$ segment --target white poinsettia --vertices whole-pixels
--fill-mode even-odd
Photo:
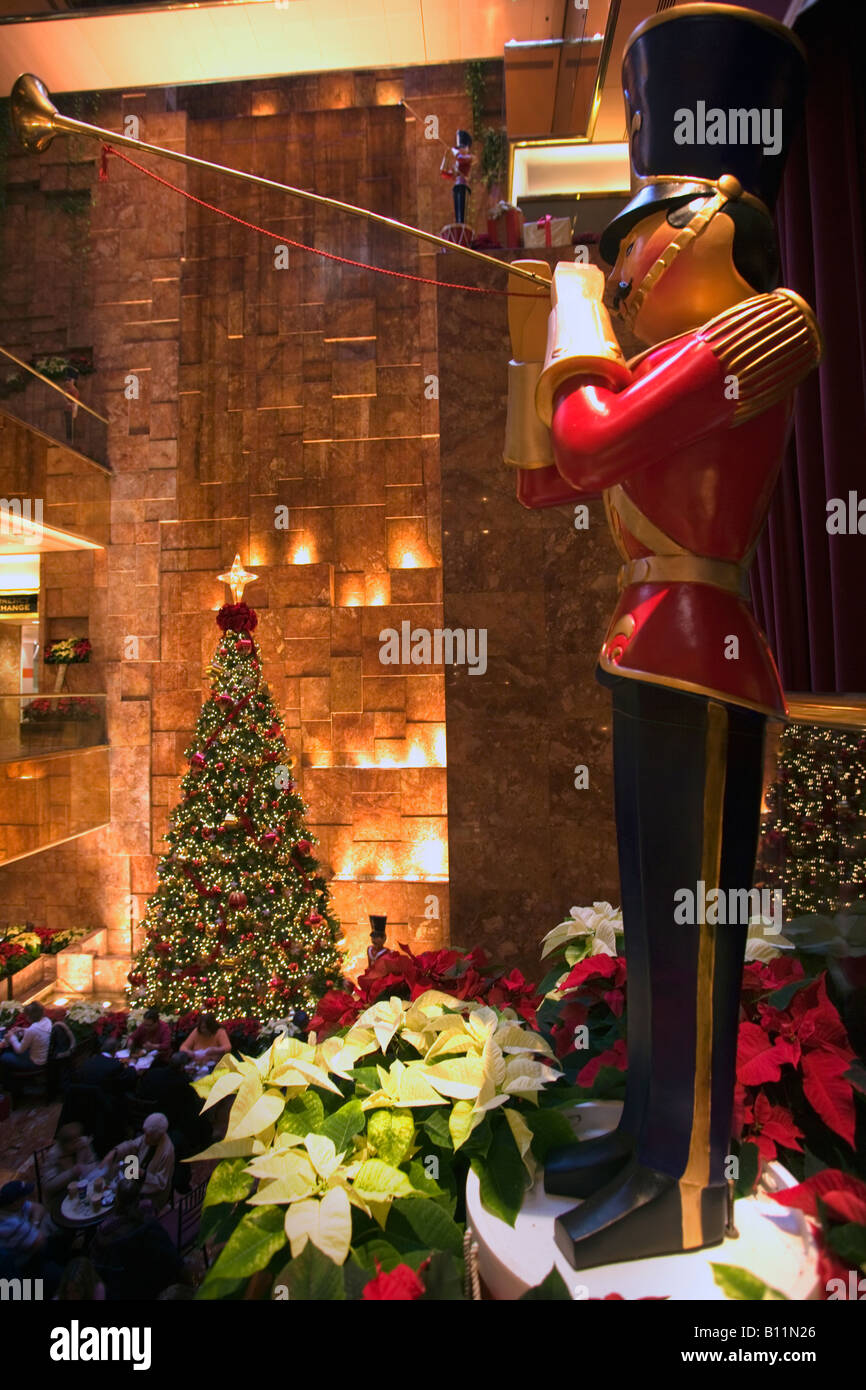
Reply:
[[[343,1264],[348,1254],[352,1235],[351,1206],[356,1204],[369,1215],[370,1207],[361,1192],[355,1193],[353,1183],[364,1164],[356,1162],[345,1165],[332,1140],[326,1136],[310,1133],[305,1136],[280,1134],[271,1150],[253,1159],[245,1171],[259,1181],[258,1189],[248,1200],[250,1206],[286,1206],[284,1228],[295,1258],[309,1241],[338,1264]]]
[[[289,1240],[293,1259],[297,1257],[309,1241],[338,1265],[342,1265],[347,1257],[351,1243],[352,1230],[351,1207],[348,1194],[341,1186],[329,1188],[322,1196],[294,1202],[286,1211],[284,1226],[286,1235]]]
[[[569,965],[589,954],[602,954],[617,955],[616,937],[623,932],[622,910],[606,902],[594,902],[591,907],[571,907],[568,918],[561,922],[543,938],[542,960],[556,949],[573,943],[577,948],[574,961],[569,960]]]
[[[362,1106],[364,1110],[388,1107],[421,1107],[441,1103],[441,1097],[426,1077],[424,1064],[421,1060],[404,1063],[398,1059],[387,1069],[379,1065],[377,1069],[381,1089],[362,1100]]]
[[[754,961],[768,963],[786,951],[795,949],[794,943],[780,933],[778,925],[772,918],[758,914],[750,917],[745,954],[745,962]]]
[[[538,1094],[547,1084],[558,1079],[559,1073],[555,1067],[532,1056],[521,1046],[517,1055],[507,1055],[492,1031],[486,1038],[481,1051],[468,1052],[461,1056],[439,1054],[439,1060],[428,1055],[423,1076],[441,1096],[455,1101],[449,1121],[453,1141],[457,1149],[489,1111],[506,1105],[512,1096],[522,1096],[531,1103],[537,1103]],[[506,1025],[505,1036],[509,1039],[510,1051],[515,1045],[512,1025]]]
[[[384,1052],[403,1023],[406,1006],[405,1001],[396,996],[386,999],[379,999],[359,1016],[350,1035],[359,1027],[372,1029],[380,1050]]]

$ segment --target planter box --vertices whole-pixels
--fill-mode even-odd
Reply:
[[[54,979],[56,972],[56,956],[44,953],[1,983],[0,987],[5,986],[5,998],[10,999],[21,999],[23,1003],[29,995],[36,991],[44,984]]]

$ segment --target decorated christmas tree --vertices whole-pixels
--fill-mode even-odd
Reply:
[[[864,734],[811,725],[791,725],[782,732],[775,781],[766,791],[757,885],[782,888],[785,920],[807,913],[834,913],[866,896],[866,738]]]
[[[304,830],[305,805],[296,789],[281,720],[263,678],[260,651],[253,636],[258,616],[242,600],[244,584],[250,580],[237,558],[228,576],[235,602],[224,606],[216,616],[222,635],[210,667],[211,694],[200,712],[193,742],[186,752],[189,764],[166,838],[169,848],[157,868],[159,887],[149,901],[143,921],[145,940],[128,977],[134,1001],[166,1011],[213,1010],[223,1019],[247,1016],[259,1019],[290,1014],[295,1008],[310,1012],[320,996],[340,980],[339,926],[331,911],[328,890],[313,853],[313,840]]]

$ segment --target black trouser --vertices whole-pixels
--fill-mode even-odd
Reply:
[[[611,688],[613,700],[615,796],[627,974],[628,1026],[628,1074],[623,1127],[637,1138],[638,1163],[704,1187],[725,1181],[725,1158],[729,1152],[742,966],[749,919],[739,899],[736,924],[678,924],[673,917],[681,889],[693,892],[698,916],[701,880],[708,895],[713,888],[748,890],[752,883],[761,804],[765,715],[706,697],[598,671],[599,682]]]

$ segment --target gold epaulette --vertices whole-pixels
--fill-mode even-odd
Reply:
[[[741,302],[710,320],[698,330],[697,337],[708,345],[731,377],[736,379],[736,404],[733,420],[734,426],[766,410],[791,392],[819,362],[822,354],[821,335],[813,311],[799,295],[787,289],[781,289],[769,294],[759,295]]]

